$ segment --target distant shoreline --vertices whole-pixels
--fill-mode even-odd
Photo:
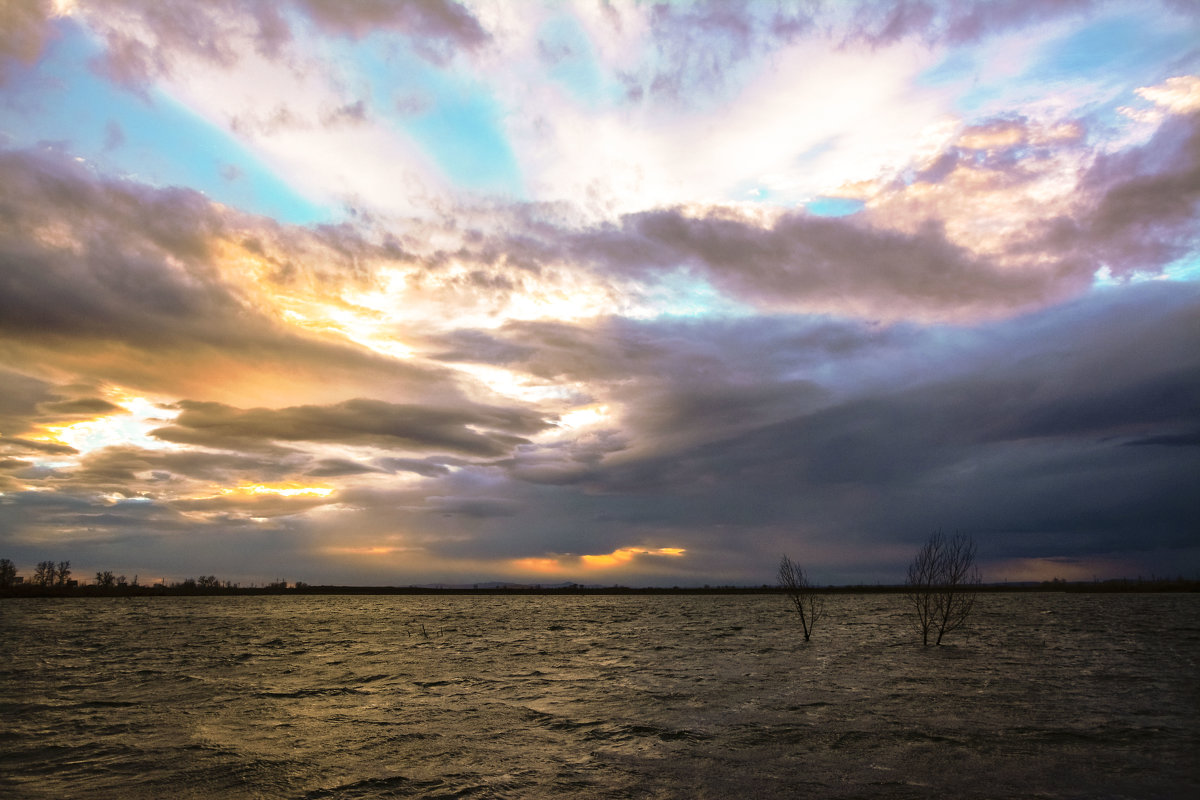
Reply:
[[[436,586],[365,586],[317,585],[250,587],[129,586],[112,588],[90,585],[73,587],[18,585],[0,589],[0,599],[31,598],[252,596],[290,596],[313,595],[361,596],[418,595],[441,596],[555,596],[722,595],[727,596],[783,594],[783,588],[774,586],[638,587],[612,586],[496,586],[490,587]],[[977,588],[984,593],[1068,592],[1075,593],[1200,593],[1200,580],[1144,580],[1118,579],[1098,582],[1072,582],[1062,581],[984,584]],[[906,592],[905,585],[847,585],[818,587],[814,590],[823,594],[897,594]]]

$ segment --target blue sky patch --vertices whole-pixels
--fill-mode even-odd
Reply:
[[[8,146],[22,148],[45,142],[59,142],[70,152],[124,176],[159,186],[185,186],[203,192],[215,201],[253,213],[267,214],[288,223],[301,224],[329,221],[336,211],[305,198],[283,181],[234,138],[155,90],[144,97],[116,86],[96,74],[89,62],[100,52],[95,43],[72,22],[60,22],[60,36],[50,44],[37,65],[13,71],[0,112],[0,126]]]
[[[520,169],[505,132],[504,120],[505,112],[484,83],[457,74],[452,66],[441,68],[398,48],[383,49],[377,46],[344,50],[370,85],[375,108],[380,115],[405,132],[430,158],[446,178],[463,190],[516,197],[524,196]]]
[[[864,207],[864,202],[858,199],[822,196],[806,203],[805,208],[811,214],[824,217],[842,217],[858,212]]]

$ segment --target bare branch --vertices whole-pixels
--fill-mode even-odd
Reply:
[[[924,646],[928,645],[931,633],[936,635],[934,644],[940,644],[944,635],[963,626],[974,606],[981,577],[975,564],[976,546],[971,538],[960,532],[947,539],[942,533],[933,533],[909,566],[906,584],[908,588],[906,596],[913,609]]]
[[[824,612],[824,599],[815,592],[802,567],[791,560],[787,555],[782,555],[778,571],[778,581],[795,606],[802,624],[804,641],[809,641],[813,628]]]

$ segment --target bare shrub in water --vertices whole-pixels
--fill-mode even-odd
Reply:
[[[824,599],[818,595],[810,583],[803,569],[785,554],[781,558],[778,571],[779,584],[794,604],[799,614],[803,629],[804,641],[809,641],[812,630],[816,623],[824,613]]]
[[[909,566],[906,583],[907,588],[906,597],[915,614],[924,645],[928,645],[931,634],[935,635],[934,644],[940,645],[944,635],[957,629],[965,623],[975,603],[980,576],[975,564],[976,546],[971,538],[961,533],[948,538],[939,532],[931,535]]]

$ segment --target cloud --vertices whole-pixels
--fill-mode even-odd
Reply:
[[[537,413],[509,408],[466,406],[457,409],[391,403],[360,398],[328,406],[301,406],[273,409],[239,409],[216,403],[180,402],[181,412],[172,425],[154,430],[152,435],[169,442],[230,449],[270,447],[279,442],[335,442],[411,451],[447,452],[480,457],[495,457],[507,454],[514,446],[528,441],[523,437],[545,428],[546,424]]]
[[[715,300],[770,312],[830,313],[878,320],[963,321],[998,318],[1067,300],[1087,290],[1101,268],[1117,276],[1158,272],[1193,247],[1196,235],[1196,122],[1193,116],[1172,116],[1147,144],[1096,155],[1088,142],[1086,124],[1074,118],[1032,119],[1010,114],[966,126],[942,147],[914,160],[897,178],[856,187],[866,209],[842,218],[821,217],[798,210],[769,210],[697,203],[627,214],[594,225],[530,213],[507,216],[503,227],[465,240],[458,250],[428,254],[426,264],[456,261],[467,274],[507,277],[498,293],[519,292],[538,270],[541,278],[558,270],[586,270],[618,300],[637,308],[637,292],[657,291],[657,305],[679,285],[708,286]],[[464,330],[441,356],[449,360],[491,344]],[[494,363],[522,358],[518,351],[481,356]]]
[[[418,459],[387,457],[376,459],[373,463],[383,470],[390,472],[409,472],[426,477],[436,477],[448,475],[451,470],[445,464],[429,459]]]
[[[1117,274],[1127,274],[1138,271],[1153,272],[1192,251],[1200,240],[1200,114],[1168,119],[1146,146],[1100,157],[1081,182],[1099,198],[1080,233],[1081,246],[1091,248],[1099,259]]]
[[[16,437],[6,436],[0,442],[0,446],[7,450],[15,451],[21,453],[40,453],[54,455],[71,455],[79,453],[75,448],[61,443],[27,439]]]
[[[646,494],[648,507],[665,506],[674,524],[768,525],[790,519],[797,528],[856,531],[860,537],[886,539],[888,527],[920,531],[945,526],[984,531],[1059,531],[1063,539],[1040,547],[1119,547],[1123,537],[1137,536],[1150,506],[1167,542],[1178,543],[1191,502],[1182,478],[1197,458],[1190,448],[1168,448],[1130,461],[1125,443],[1155,431],[1185,434],[1196,429],[1198,371],[1194,333],[1200,296],[1179,287],[1147,286],[1122,299],[1094,299],[1076,304],[1073,314],[1045,314],[996,327],[960,362],[948,361],[940,374],[926,375],[915,386],[832,400],[811,412],[642,458],[602,465],[588,476],[594,491],[607,495]],[[1134,352],[1155,352],[1155,360],[1129,358]],[[1158,309],[1153,318],[1141,317],[1147,308]],[[686,496],[682,507],[667,498]],[[1086,511],[1098,502],[1104,513]]]
[[[0,432],[7,440],[28,430],[32,420],[38,417],[40,404],[57,399],[51,383],[15,371],[0,369],[0,382],[4,387],[4,391],[0,393]]]
[[[73,417],[81,416],[87,418],[99,415],[111,413],[124,410],[119,406],[101,398],[77,398],[79,399],[63,400],[43,403],[39,405],[40,410],[56,416]]]
[[[807,9],[778,7],[770,14],[760,14],[749,4],[706,2],[686,5],[659,4],[647,9],[644,23],[650,45],[648,63],[624,72],[621,76],[628,94],[635,99],[658,103],[666,102],[688,104],[697,96],[723,91],[730,72],[736,72],[741,65],[787,43],[814,26],[814,16]],[[625,8],[613,15],[614,24],[620,25],[622,16],[636,14],[633,9]]]
[[[873,228],[851,221],[785,213],[768,228],[719,212],[691,217],[676,209],[627,216],[615,237],[599,234],[585,241],[581,250],[598,256],[609,265],[626,264],[626,269],[698,268],[717,288],[763,309],[823,311],[886,319],[905,317],[973,316],[1030,307],[1062,296],[1066,287],[1079,288],[1079,277],[1049,274],[1017,275],[948,241],[939,225],[933,220],[913,234]]]
[[[306,475],[313,477],[339,477],[369,473],[380,472],[378,468],[346,459],[331,458],[318,461],[316,465],[307,471]]]
[[[351,4],[330,0],[297,0],[297,6],[324,30],[360,37],[382,29],[402,32],[428,48],[431,42],[443,42],[468,50],[480,47],[489,41],[490,35],[466,6],[454,0],[371,0]]]
[[[127,445],[112,445],[88,453],[80,459],[77,466],[61,469],[55,478],[55,484],[77,491],[112,492],[131,497],[142,495],[166,496],[203,490],[208,492],[214,484],[225,486],[268,483],[287,479],[302,471],[308,461],[302,454],[283,458],[248,454],[174,450],[155,450]]]
[[[33,372],[51,365],[100,380],[162,393],[223,398],[223,388],[236,395],[258,382],[265,400],[335,390],[343,396],[401,386],[413,396],[455,395],[451,376],[380,355],[349,340],[345,332],[296,327],[276,304],[282,296],[302,310],[322,293],[364,286],[364,258],[394,258],[395,250],[370,245],[341,229],[289,229],[222,209],[195,192],[99,178],[80,165],[54,153],[0,152],[0,180],[11,189],[0,203],[0,332],[12,366]]]
[[[1085,555],[1120,550],[1136,539],[1144,549],[1183,547],[1195,505],[1185,476],[1197,467],[1194,447],[1165,445],[1195,434],[1200,403],[1195,334],[1200,297],[1189,285],[1150,282],[1088,295],[1063,306],[977,327],[876,326],[860,322],[760,318],[717,325],[672,320],[580,327],[534,323],[506,326],[490,335],[538,355],[509,365],[571,380],[587,378],[593,401],[611,405],[612,416],[561,441],[537,439],[501,465],[508,480],[502,496],[537,505],[538,516],[476,538],[438,546],[441,553],[474,552],[519,559],[624,547],[635,536],[689,548],[689,569],[743,568],[731,548],[745,547],[747,577],[767,550],[800,546],[821,558],[832,576],[894,571],[908,555],[903,542],[917,543],[933,529],[964,529],[978,536],[986,560],[1024,553]],[[862,553],[876,553],[877,566],[867,566]],[[603,447],[607,435],[622,445]]]
[[[1162,85],[1139,88],[1135,91],[1138,95],[1175,114],[1188,114],[1200,111],[1200,76],[1190,75],[1170,77]]]
[[[346,4],[321,0],[295,0],[285,3],[263,3],[250,0],[218,0],[201,4],[175,0],[147,3],[140,0],[87,0],[73,10],[106,40],[106,51],[100,66],[111,78],[133,86],[171,74],[183,58],[229,68],[242,57],[236,44],[247,39],[259,54],[272,59],[288,60],[290,44],[303,35],[305,21],[327,34],[360,38],[373,31],[388,30],[412,38],[417,51],[432,59],[442,60],[458,51],[475,51],[491,39],[476,17],[455,0],[371,0]],[[28,11],[18,18],[29,31],[44,31],[49,3],[41,3],[38,16]]]
[[[60,77],[68,88],[43,100],[73,107],[78,58],[32,62],[47,36],[100,37],[109,76],[197,115],[177,130],[149,131],[116,102],[66,146],[0,151],[0,544],[6,557],[102,562],[122,553],[132,568],[359,582],[580,578],[666,582],[762,581],[781,552],[804,553],[828,580],[896,580],[913,546],[935,529],[973,532],[986,563],[1040,571],[1053,564],[1146,563],[1192,553],[1200,375],[1195,282],[1148,279],[1187,274],[1200,230],[1200,136],[1186,46],[1158,34],[1176,15],[1134,25],[1133,6],[1076,2],[904,3],[780,7],[760,3],[523,5],[229,0],[198,4],[95,1],[59,20],[38,3],[5,7],[22,41],[0,35],[0,53],[25,81]],[[198,192],[112,177],[113,164],[173,157],[162,142],[222,131],[249,155],[218,152],[205,169],[253,192],[273,173],[294,192],[348,208],[339,224],[294,226],[239,212]],[[473,194],[471,179],[440,173],[412,130],[437,118],[455,132],[457,102],[509,151],[526,201]],[[1067,75],[1076,48],[1125,23],[1142,48],[1099,77]],[[53,127],[41,105],[9,104],[8,129]]]
[[[425,499],[430,512],[449,516],[459,515],[478,518],[507,517],[516,515],[521,509],[521,503],[512,499],[469,496],[431,496]]]
[[[516,559],[513,565],[522,570],[539,574],[583,577],[584,580],[615,570],[626,576],[649,570],[661,575],[664,567],[668,573],[677,566],[669,563],[672,559],[683,559],[686,555],[686,549],[666,547],[657,548],[635,547],[620,547],[609,553],[595,554],[553,554]]]
[[[34,62],[40,54],[48,36],[47,22],[52,12],[51,0],[11,0],[0,7],[0,87],[7,81],[6,69],[11,59],[28,64]]]
[[[974,0],[970,2],[907,0],[880,2],[870,0],[854,5],[849,39],[862,39],[876,46],[891,44],[906,37],[916,36],[931,44],[940,42],[959,44],[973,42],[1018,28],[1062,18],[1082,15],[1098,4],[1091,0]]]

